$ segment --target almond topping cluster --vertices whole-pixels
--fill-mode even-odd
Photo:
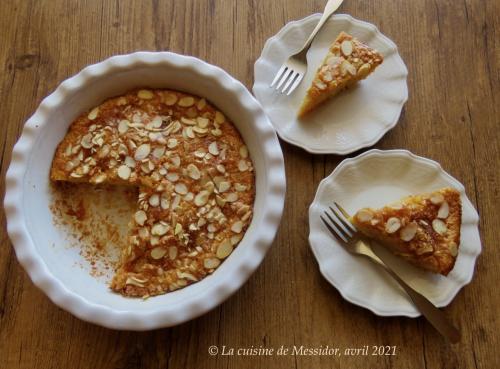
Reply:
[[[216,269],[223,260],[228,257],[240,241],[251,220],[254,195],[254,169],[248,150],[235,127],[221,112],[215,109],[204,99],[173,91],[141,89],[118,98],[109,100],[76,121],[70,130],[62,154],[64,163],[59,180],[85,181],[96,184],[105,183],[133,185],[139,187],[138,207],[131,222],[129,247],[123,252],[123,264],[112,281],[111,288],[124,294],[141,297],[172,291],[199,280]]]
[[[441,193],[435,191],[428,200],[431,204],[435,205],[437,211],[431,222],[421,219],[417,221],[409,221],[403,216],[391,216],[385,220],[375,217],[373,212],[369,209],[361,209],[356,215],[357,219],[363,223],[369,223],[374,226],[380,223],[386,233],[390,235],[397,234],[402,241],[409,242],[413,240],[418,234],[433,232],[440,236],[446,236],[448,232],[446,221],[450,213],[450,208],[449,204]],[[390,206],[391,209],[398,210],[403,209],[403,205],[399,203],[395,203]],[[458,251],[456,243],[450,250],[452,256],[456,256]],[[416,250],[418,254],[434,251],[430,245],[430,249],[426,249]],[[409,204],[410,207],[415,205]]]
[[[366,77],[370,72],[374,66],[376,66],[382,62],[382,57],[379,53],[356,40],[349,35],[344,34],[339,42],[334,43],[330,49],[330,54],[324,65],[319,71],[318,76],[314,81],[314,86],[321,90],[327,89],[327,87],[334,88],[352,77],[356,76],[360,79]]]

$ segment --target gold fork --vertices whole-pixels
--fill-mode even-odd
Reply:
[[[325,216],[329,219],[329,223],[323,216],[319,216],[327,228],[337,239],[343,247],[351,253],[364,256],[368,258],[385,269],[386,272],[394,278],[410,297],[416,307],[422,314],[434,327],[439,332],[454,344],[460,340],[460,333],[458,329],[452,325],[441,310],[440,310],[425,297],[416,291],[400,278],[384,261],[384,255],[375,251],[369,244],[369,241],[359,233],[349,220],[350,216],[340,205],[335,202],[336,210],[330,206],[331,216],[328,210],[324,212]]]

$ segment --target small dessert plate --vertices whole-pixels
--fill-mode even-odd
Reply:
[[[255,79],[253,89],[254,94],[263,107],[279,135],[282,139],[309,152],[319,154],[347,154],[374,144],[389,130],[395,126],[398,121],[402,108],[408,97],[407,81],[407,68],[398,53],[396,45],[379,31],[374,25],[355,19],[348,15],[334,15],[328,20],[314,40],[307,56],[308,68],[303,80],[294,92],[289,96],[279,93],[269,86],[281,65],[288,57],[300,49],[320,18],[320,14],[314,14],[301,20],[290,22],[274,36],[267,40],[260,57],[256,62],[254,68]],[[326,54],[330,45],[341,31],[345,31],[382,53],[384,61],[374,72],[365,79],[326,102],[302,118],[297,118],[297,111],[318,67]]]
[[[331,235],[320,220],[320,216],[335,200],[351,214],[364,207],[379,207],[410,194],[429,192],[447,186],[455,188],[461,193],[462,213],[461,238],[458,257],[454,268],[447,277],[421,270],[390,254],[380,246],[374,245],[390,259],[389,265],[410,285],[439,307],[447,306],[463,286],[471,281],[476,260],[481,251],[481,244],[478,227],[479,217],[474,207],[466,195],[464,187],[461,183],[444,171],[439,164],[431,160],[417,156],[405,150],[370,150],[354,158],[346,159],[326,178],[321,182],[309,211],[309,222],[310,228],[309,241],[323,276],[338,290],[345,299],[382,316],[402,316],[415,317],[421,315],[402,288],[381,268],[366,258],[351,254]]]

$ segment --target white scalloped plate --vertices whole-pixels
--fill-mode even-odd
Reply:
[[[402,108],[408,97],[407,81],[407,68],[398,53],[396,45],[379,31],[374,25],[355,19],[348,15],[340,14],[331,17],[314,40],[307,56],[308,70],[302,82],[290,96],[283,95],[268,87],[284,60],[300,49],[320,18],[320,14],[314,14],[303,19],[288,23],[274,36],[267,40],[260,57],[256,62],[254,68],[255,79],[253,93],[261,104],[282,139],[311,153],[322,154],[330,153],[344,155],[374,144],[389,130],[397,124]],[[303,118],[298,119],[296,115],[304,95],[329,47],[341,30],[345,31],[378,50],[384,55],[384,61],[369,77],[325,103],[316,110]]]
[[[438,308],[448,305],[461,288],[472,280],[476,258],[481,253],[481,245],[478,228],[479,216],[466,194],[463,185],[443,170],[439,164],[431,160],[417,156],[405,150],[370,150],[354,158],[346,159],[326,178],[321,182],[309,211],[309,220],[310,228],[309,241],[323,276],[336,288],[346,300],[368,309],[380,316],[402,316],[415,317],[420,315],[409,298],[397,283],[382,270],[367,259],[348,253],[328,231],[318,217],[334,201],[338,202],[351,214],[363,207],[379,207],[409,194],[427,192],[446,186],[450,186],[460,191],[463,211],[459,253],[454,269],[445,277],[420,270],[392,255],[378,245],[378,249],[390,258],[390,264],[406,282],[429,298]]]
[[[132,54],[112,57],[100,63],[86,67],[81,72],[62,83],[51,95],[44,99],[35,113],[26,123],[21,137],[14,148],[11,163],[6,176],[6,194],[4,202],[7,218],[7,229],[18,259],[33,281],[57,305],[84,320],[111,328],[137,330],[143,330],[175,325],[201,315],[218,305],[241,287],[262,261],[275,236],[283,210],[285,190],[285,176],[283,158],[279,142],[271,124],[258,103],[244,86],[221,69],[195,58],[167,52],[141,52]],[[111,292],[106,283],[91,276],[88,271],[74,265],[84,261],[75,248],[65,248],[66,234],[54,226],[49,208],[51,200],[48,173],[56,146],[64,136],[69,125],[78,115],[109,97],[118,95],[138,86],[175,89],[206,97],[233,120],[249,148],[256,172],[256,195],[253,220],[242,241],[227,260],[211,275],[199,282],[177,291],[145,300],[127,298]]]

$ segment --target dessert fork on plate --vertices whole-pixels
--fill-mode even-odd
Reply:
[[[309,49],[314,38],[331,15],[339,8],[343,1],[344,0],[329,0],[326,5],[323,13],[318,23],[306,41],[302,49],[287,59],[281,66],[269,87],[275,87],[279,91],[288,95],[292,93],[302,80],[307,70],[307,60],[306,56]]]
[[[328,220],[321,216],[320,217],[327,228],[346,250],[354,254],[365,256],[377,264],[384,268],[386,272],[394,278],[410,297],[414,304],[422,314],[434,327],[439,332],[453,343],[459,342],[460,337],[460,333],[458,329],[452,325],[441,310],[440,310],[425,297],[411,287],[405,282],[383,261],[384,257],[383,255],[374,251],[365,237],[361,235],[350,221],[350,216],[338,203],[334,202],[337,211],[333,207],[329,206],[330,212],[325,211],[324,214]]]

